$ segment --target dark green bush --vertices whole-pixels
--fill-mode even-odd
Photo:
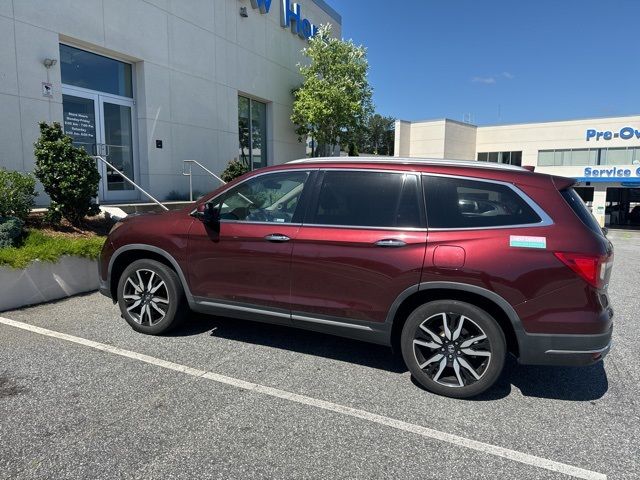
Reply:
[[[46,192],[51,198],[50,212],[48,216],[51,220],[59,219],[61,215],[74,225],[78,226],[85,216],[98,214],[99,207],[92,200],[97,196],[100,177],[95,161],[84,149],[74,146],[71,137],[64,134],[59,123],[55,122],[51,125],[41,121],[40,126],[41,136],[35,144],[36,167],[35,174],[42,184]]]
[[[249,167],[244,163],[236,159],[230,161],[221,176],[222,180],[226,182],[230,182],[236,178],[241,176],[250,171]]]
[[[171,190],[164,199],[167,201],[189,201],[190,197],[188,192],[182,192],[175,190]],[[199,190],[193,190],[193,200],[197,199],[203,195]]]
[[[22,220],[26,219],[30,211],[35,204],[35,197],[37,193],[35,189],[35,178],[30,174],[13,171],[8,171],[4,168],[0,168],[0,217],[16,217]]]
[[[0,217],[0,248],[7,248],[16,246],[22,234],[22,230],[24,226],[24,222],[20,219],[15,217]]]

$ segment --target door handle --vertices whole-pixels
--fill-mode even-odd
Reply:
[[[265,240],[274,243],[282,243],[290,241],[290,239],[288,236],[281,234],[271,234],[264,237]]]
[[[376,246],[380,247],[391,248],[395,248],[402,247],[406,246],[406,242],[403,241],[398,239],[384,239],[376,242],[375,243]]]

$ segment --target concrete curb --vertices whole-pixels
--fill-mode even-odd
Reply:
[[[0,267],[0,312],[59,299],[86,292],[97,290],[99,285],[98,281],[97,260],[70,256],[63,256],[58,262],[52,263],[37,261],[33,262],[26,268],[21,270],[7,267]]]

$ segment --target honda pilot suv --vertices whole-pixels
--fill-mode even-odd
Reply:
[[[610,351],[613,313],[606,293],[613,262],[613,247],[572,186],[575,180],[536,173],[517,167],[475,162],[399,159],[327,159],[298,161],[254,171],[218,189],[183,210],[129,217],[115,225],[103,249],[100,262],[101,291],[119,305],[123,317],[135,331],[157,335],[179,325],[191,311],[290,326],[397,347],[415,379],[429,391],[461,399],[480,394],[494,383],[502,371],[507,353],[516,356],[522,364],[555,365],[588,365],[599,361]]]

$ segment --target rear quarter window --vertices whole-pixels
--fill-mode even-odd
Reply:
[[[582,222],[591,230],[599,235],[602,235],[602,229],[577,192],[572,188],[569,188],[559,191],[567,203]]]
[[[423,181],[427,211],[427,219],[429,228],[477,228],[504,227],[536,224],[542,221],[540,217],[528,203],[513,189],[506,185],[478,180],[479,181],[452,177],[425,176]]]

